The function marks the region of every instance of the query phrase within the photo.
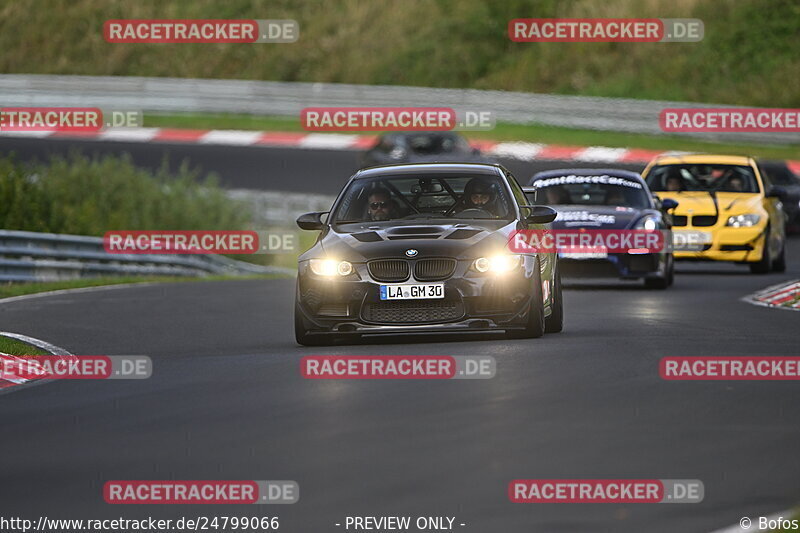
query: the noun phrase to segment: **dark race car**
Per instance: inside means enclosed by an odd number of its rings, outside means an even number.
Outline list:
[[[550,204],[558,213],[552,229],[637,230],[667,230],[671,227],[667,211],[677,206],[677,202],[672,200],[661,202],[654,198],[641,176],[635,172],[612,169],[561,169],[541,172],[534,175],[525,190],[533,204]],[[674,264],[672,253],[667,251],[652,253],[632,249],[624,253],[611,253],[601,250],[586,252],[559,252],[561,269],[564,276],[585,277],[616,277],[622,279],[643,279],[647,288],[664,289],[673,284]]]
[[[362,168],[379,165],[421,162],[460,162],[493,163],[494,161],[481,154],[479,149],[471,147],[467,141],[459,134],[449,131],[441,132],[409,132],[389,133],[380,137],[375,145],[366,152],[362,159]]]
[[[555,254],[537,253],[514,254],[509,250],[508,241],[515,230],[542,229],[557,216],[554,210],[545,206],[526,206],[527,198],[514,177],[500,165],[476,164],[409,164],[373,168],[357,172],[342,190],[329,213],[309,213],[297,219],[301,229],[322,231],[315,245],[299,257],[295,313],[296,342],[306,345],[325,344],[339,338],[367,334],[484,331],[504,331],[511,337],[537,337],[546,332],[561,331],[563,316],[558,260]]]
[[[787,228],[800,233],[800,178],[790,169],[785,161],[777,160],[759,160],[758,165],[763,178],[766,174],[766,179],[770,181],[773,186],[777,186],[783,210],[786,215],[786,222]]]

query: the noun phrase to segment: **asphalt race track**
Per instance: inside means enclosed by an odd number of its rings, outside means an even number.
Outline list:
[[[800,239],[789,241],[787,273],[755,276],[742,266],[679,264],[674,288],[651,292],[631,283],[571,284],[565,292],[565,332],[531,340],[506,340],[498,336],[392,338],[339,347],[301,348],[292,336],[293,279],[165,284],[57,295],[0,304],[1,329],[44,339],[77,354],[150,355],[155,365],[151,380],[67,381],[50,382],[0,395],[0,450],[3,472],[0,500],[18,516],[64,518],[243,516],[280,516],[281,531],[312,533],[345,530],[334,525],[349,515],[456,516],[456,530],[481,533],[554,532],[706,532],[736,523],[743,516],[769,515],[800,502],[800,390],[797,382],[666,382],[659,377],[658,360],[666,355],[798,355],[800,313],[753,306],[738,299],[758,289],[800,276]],[[102,483],[115,479],[249,479],[294,480],[300,484],[300,502],[287,506],[111,506],[102,501]],[[398,355],[494,355],[498,374],[491,380],[419,381],[311,381],[300,377],[299,358],[311,354]],[[596,478],[701,479],[705,485],[705,500],[699,504],[511,504],[506,485],[516,478]],[[313,179],[344,180],[334,172],[356,154],[263,149],[201,147],[209,161],[222,154],[234,164],[273,169],[271,157],[286,157],[287,165],[319,165]]]
[[[136,165],[151,170],[159,168],[165,159],[173,170],[178,168],[183,161],[188,161],[203,174],[214,172],[220,179],[220,183],[226,187],[284,191],[336,195],[350,176],[360,167],[360,153],[355,151],[337,150],[315,150],[279,147],[210,145],[170,143],[139,143],[49,138],[45,140],[28,138],[0,137],[0,155],[14,154],[21,161],[44,160],[51,155],[65,156],[74,150],[88,155],[129,154]],[[500,158],[500,162],[525,183],[537,171],[565,167],[606,167],[609,163],[598,163],[554,161],[521,161],[517,159]],[[640,172],[645,166],[640,164],[614,164],[615,168],[624,168]]]

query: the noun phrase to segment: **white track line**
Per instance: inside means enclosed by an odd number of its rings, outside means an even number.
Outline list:
[[[149,286],[161,284],[165,282],[132,282],[130,283],[118,284],[90,287],[67,289],[62,289],[10,297],[0,299],[0,305],[9,303],[58,295],[77,293],[85,293],[128,288],[132,286]]]
[[[0,332],[0,336],[11,338],[24,342],[46,351],[53,355],[62,356],[71,356],[72,354],[66,350],[42,340],[21,334],[6,332]]]

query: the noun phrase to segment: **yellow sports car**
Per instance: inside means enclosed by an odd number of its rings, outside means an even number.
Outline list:
[[[662,200],[669,198],[679,202],[673,213],[673,239],[675,246],[674,259],[725,261],[748,264],[752,273],[781,272],[785,270],[785,215],[781,208],[781,198],[786,192],[779,186],[773,185],[754,159],[749,157],[716,155],[664,155],[656,158],[647,165],[643,175],[650,189]]]

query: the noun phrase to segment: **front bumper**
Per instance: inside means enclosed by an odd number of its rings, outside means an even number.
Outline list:
[[[559,267],[563,277],[580,278],[599,278],[604,277],[626,279],[637,279],[653,277],[663,274],[662,264],[665,260],[662,253],[654,253],[652,254],[608,254],[607,258],[589,259],[572,259],[563,257],[559,259]]]
[[[496,331],[523,328],[526,323],[532,294],[533,260],[526,260],[518,270],[501,275],[481,275],[470,271],[471,261],[459,261],[454,274],[444,281],[416,281],[412,278],[399,284],[442,283],[444,287],[444,299],[380,301],[380,285],[396,283],[379,282],[371,278],[364,264],[354,264],[359,279],[329,279],[316,276],[301,264],[298,272],[297,293],[297,309],[310,333],[374,334],[484,331]]]
[[[765,227],[761,226],[738,228],[724,226],[702,227],[689,227],[674,228],[672,233],[683,232],[698,232],[710,235],[710,242],[706,242],[699,245],[701,249],[696,251],[675,251],[674,255],[677,260],[743,262],[756,262],[762,259],[765,241],[764,237]]]

